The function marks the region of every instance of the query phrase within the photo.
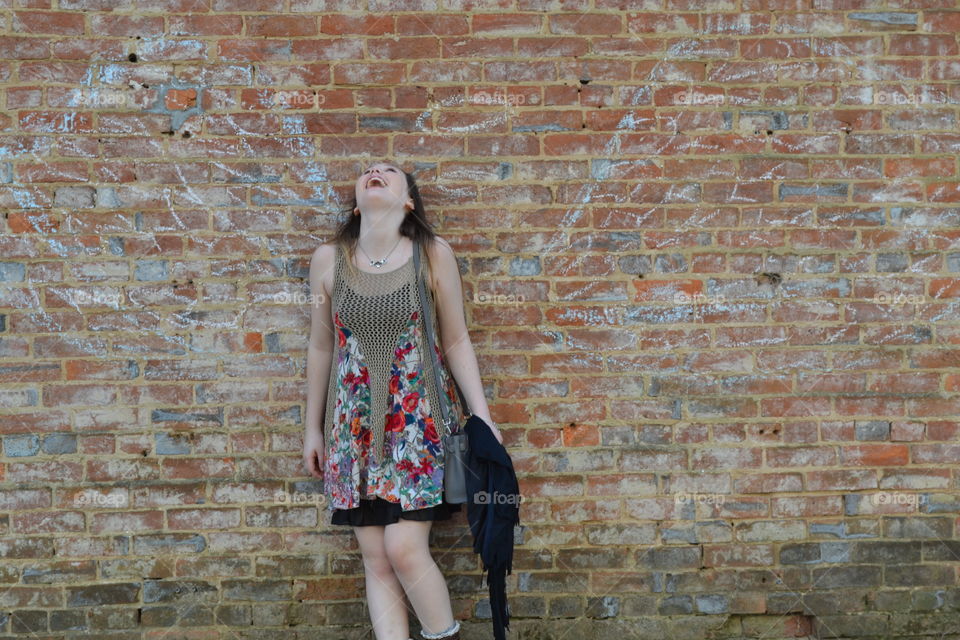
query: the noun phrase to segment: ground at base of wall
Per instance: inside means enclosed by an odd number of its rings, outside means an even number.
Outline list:
[[[960,614],[954,613],[893,612],[869,612],[847,615],[759,614],[694,615],[596,619],[592,618],[566,618],[544,619],[512,618],[506,640],[960,640]],[[95,638],[99,640],[274,640],[375,640],[369,625],[336,628],[301,625],[283,628],[238,626],[153,628],[147,629],[73,631],[64,633],[0,634],[0,640],[45,640],[75,640]],[[461,621],[460,640],[490,640],[493,636],[490,621]],[[419,639],[417,623],[410,621],[411,637]]]
[[[662,616],[645,618],[597,619],[512,620],[507,640],[960,640],[960,616],[956,613],[870,612],[861,614],[816,616],[799,614],[787,614],[708,616]],[[463,640],[486,640],[491,637],[489,626],[464,625],[461,634]]]

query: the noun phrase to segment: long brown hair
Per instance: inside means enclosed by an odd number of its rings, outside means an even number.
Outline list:
[[[405,175],[407,186],[407,191],[414,205],[413,210],[408,210],[399,228],[400,235],[410,239],[423,247],[428,269],[429,269],[429,254],[427,250],[433,246],[436,234],[427,219],[422,199],[414,176],[401,168],[397,167]],[[344,218],[335,230],[332,241],[339,245],[346,255],[348,266],[351,270],[357,269],[353,262],[361,226],[360,215],[354,214],[354,209],[358,206],[355,190],[347,201],[348,205],[341,213]]]

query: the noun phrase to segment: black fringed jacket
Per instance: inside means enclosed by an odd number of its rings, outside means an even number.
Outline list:
[[[464,426],[469,442],[466,470],[467,516],[474,539],[474,551],[480,554],[488,584],[495,640],[505,640],[504,628],[509,629],[509,615],[505,593],[505,575],[512,573],[514,526],[519,524],[519,512],[520,496],[518,483],[511,459],[504,446],[499,443],[488,425],[476,415],[471,415]]]

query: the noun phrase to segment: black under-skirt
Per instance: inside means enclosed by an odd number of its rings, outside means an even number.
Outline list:
[[[360,499],[360,506],[350,509],[333,509],[331,519],[331,525],[366,526],[373,525],[382,526],[395,523],[401,518],[408,520],[427,521],[450,520],[454,512],[461,512],[463,504],[449,504],[445,499],[438,505],[415,510],[403,511],[400,503],[393,503],[378,496],[373,499]]]

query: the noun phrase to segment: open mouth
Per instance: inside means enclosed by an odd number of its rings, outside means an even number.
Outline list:
[[[368,180],[366,187],[368,189],[375,186],[384,187],[387,185],[381,178],[373,177]]]

